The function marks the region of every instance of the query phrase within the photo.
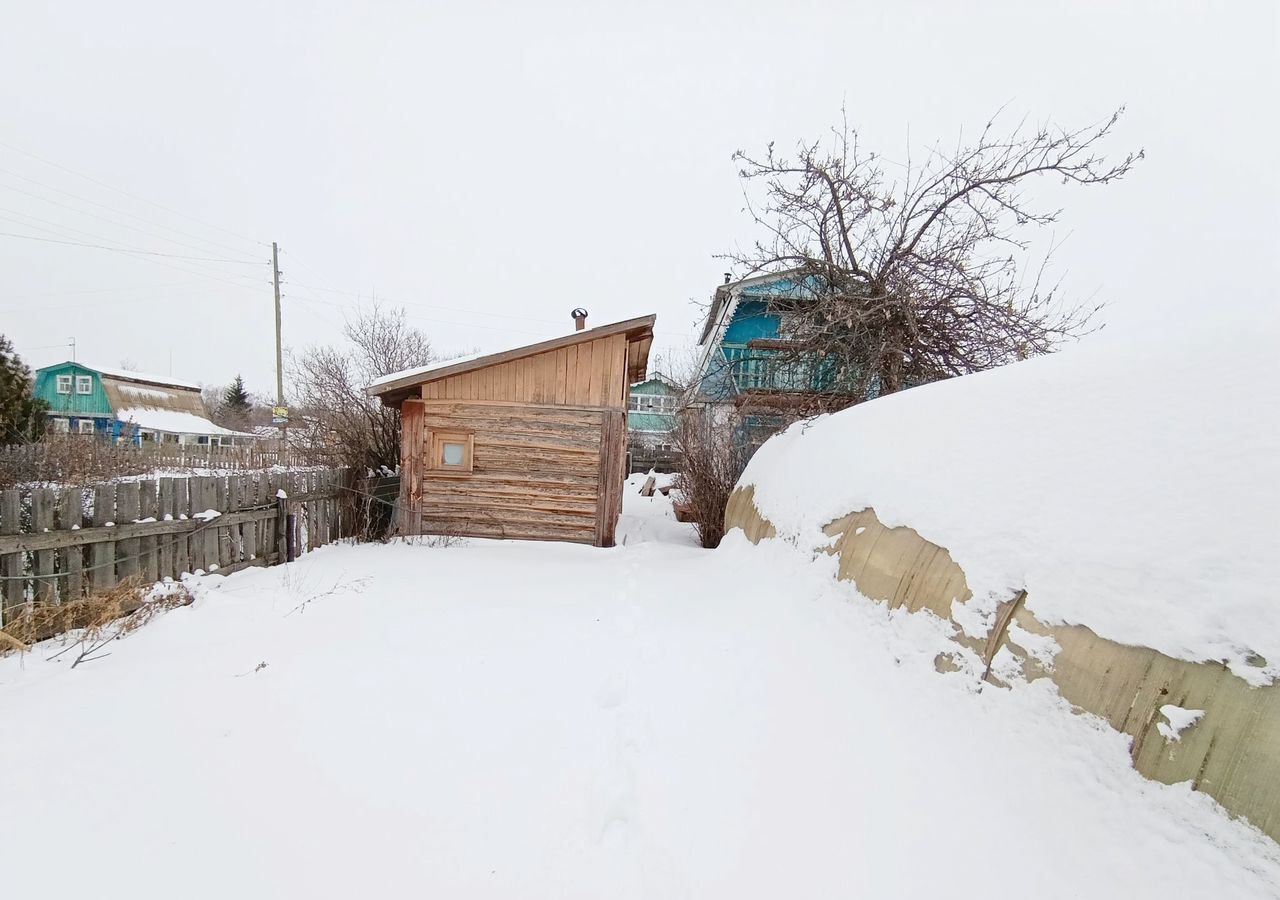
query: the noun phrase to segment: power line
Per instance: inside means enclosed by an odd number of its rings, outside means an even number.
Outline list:
[[[23,181],[120,215],[173,232],[223,250],[239,253],[244,252],[245,247],[235,247],[175,228],[167,224],[151,220],[45,183],[6,169],[0,168],[0,172]],[[144,231],[128,224],[115,222],[104,217],[95,215],[22,190],[11,185],[4,185],[8,189],[34,197],[48,203],[65,206],[76,212],[139,231]],[[167,237],[160,236],[164,239],[185,246],[191,246]],[[196,247],[204,252],[208,252],[206,248]]]
[[[0,187],[70,211],[74,213],[103,221],[109,224],[133,230],[151,237],[203,252],[210,252],[205,248],[180,241],[96,214],[79,209],[73,206],[32,193],[10,185],[0,184]],[[25,213],[17,213],[21,215],[26,215],[30,218],[38,218]],[[58,225],[69,229],[70,226]],[[232,260],[238,262],[244,262],[240,260]]]
[[[36,160],[52,167],[76,176],[104,188],[139,202],[145,203],[169,213],[198,223],[207,227],[262,246],[269,246],[269,242],[258,240],[186,214],[179,211],[139,196],[135,195],[77,171],[44,158],[36,154],[0,140],[0,146]]]
[[[6,296],[2,299],[11,300],[17,300],[41,297],[50,297],[89,294],[109,293],[123,291],[138,291],[185,286],[198,283],[194,281],[175,282],[146,285],[123,286],[104,288],[74,289],[62,291],[56,291],[38,292]]]
[[[167,299],[166,296],[149,296],[132,299],[115,300],[105,304],[101,301],[93,301],[55,306],[40,306],[39,311],[40,313],[73,309],[114,307],[143,304]],[[31,307],[23,306],[21,307],[0,307],[0,312],[29,312]],[[191,298],[191,293],[185,293],[186,297]],[[184,282],[180,284],[192,284],[196,282]]]
[[[223,271],[212,272],[206,269],[197,269],[187,268],[164,262],[149,255],[138,255],[136,251],[123,247],[107,247],[110,249],[139,259],[192,275],[210,279],[238,287],[246,287],[242,283],[229,280],[233,278],[241,279],[252,284],[258,284],[258,277]],[[60,238],[66,238],[61,232],[88,233],[68,226],[57,225],[56,229],[20,221],[0,215],[0,220],[12,221],[23,226],[52,234]],[[25,235],[14,235],[39,240],[48,240]],[[70,244],[81,243],[63,240],[57,242]],[[26,218],[34,218],[21,213]]]
[[[442,324],[496,331],[506,333],[524,334],[540,337],[547,337],[546,332],[536,332],[523,329],[448,320],[406,313],[406,317],[413,320],[431,322],[437,324]],[[325,300],[312,296],[308,302],[318,303],[344,310],[351,309],[350,305]],[[288,298],[287,292],[284,296]]]
[[[118,252],[156,256],[184,260],[234,263],[253,264],[257,265],[262,263],[252,261],[179,255],[122,246],[118,247],[74,241],[60,240],[16,233],[0,232],[0,236],[17,238]]]

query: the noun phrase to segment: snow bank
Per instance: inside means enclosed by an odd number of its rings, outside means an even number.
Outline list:
[[[1046,624],[1083,624],[1106,638],[1193,661],[1222,660],[1251,683],[1268,683],[1280,672],[1280,604],[1274,600],[1280,500],[1280,395],[1275,358],[1280,342],[1280,317],[1274,313],[1244,322],[1220,318],[1122,343],[1101,336],[1048,357],[899,393],[791,429],[767,442],[747,467],[739,486],[754,486],[757,509],[781,534],[810,547],[823,543],[822,526],[852,511],[872,507],[887,526],[907,525],[948,551],[965,572],[975,598],[1027,589],[1029,608]]]

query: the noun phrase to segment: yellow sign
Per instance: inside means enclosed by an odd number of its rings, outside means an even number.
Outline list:
[[[273,417],[288,418],[288,408],[283,406],[274,406],[272,412]]]

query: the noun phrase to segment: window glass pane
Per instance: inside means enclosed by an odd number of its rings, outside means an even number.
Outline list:
[[[92,384],[91,377],[87,376],[76,376],[76,387],[77,393],[86,395],[91,393]]]
[[[71,389],[71,376],[57,376],[56,389],[58,394],[63,394],[70,393]]]
[[[447,466],[460,466],[464,465],[465,457],[465,444],[454,442],[443,442],[442,456],[443,464]]]

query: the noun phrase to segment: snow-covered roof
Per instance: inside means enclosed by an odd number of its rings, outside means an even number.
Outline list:
[[[649,372],[647,377],[640,381],[632,382],[632,387],[652,381],[657,381],[677,390],[682,390],[683,386],[661,372],[657,371]]]
[[[167,376],[156,375],[119,368],[105,367],[79,361],[66,360],[53,365],[75,365],[98,373],[103,376],[115,379],[121,379],[189,390],[200,390],[200,385],[195,383]],[[41,367],[46,369],[54,366]]]
[[[822,526],[851,512],[872,508],[887,526],[910,526],[927,540],[946,548],[964,571],[975,597],[1026,589],[1027,607],[1044,622],[1080,624],[1116,642],[1149,647],[1182,660],[1225,660],[1235,673],[1254,680],[1280,677],[1280,604],[1275,600],[1274,562],[1280,542],[1280,481],[1274,472],[1280,451],[1280,383],[1274,361],[1280,341],[1280,316],[1275,311],[1238,323],[1214,307],[1212,315],[1123,339],[1109,332],[1050,356],[892,394],[792,428],[766,442],[746,469],[739,485],[754,485],[756,506],[782,536],[822,543]]]
[[[234,431],[215,424],[208,419],[189,412],[167,409],[136,407],[117,410],[116,417],[119,421],[134,423],[139,429],[181,434],[257,437],[252,434]]]

